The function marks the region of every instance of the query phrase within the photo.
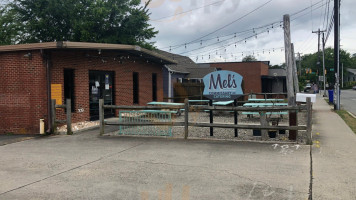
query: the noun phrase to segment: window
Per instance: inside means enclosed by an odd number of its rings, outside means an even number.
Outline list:
[[[139,104],[139,74],[137,72],[133,72],[133,104]]]
[[[67,99],[71,99],[71,109],[73,113],[75,110],[75,104],[74,87],[75,89],[74,82],[74,69],[64,69],[64,96],[65,100]]]
[[[157,75],[158,74],[154,73],[152,75],[152,101],[157,101]]]

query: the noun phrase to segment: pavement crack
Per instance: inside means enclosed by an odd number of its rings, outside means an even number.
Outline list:
[[[145,143],[146,142],[143,142],[136,145],[132,146],[128,148],[114,153],[103,156],[97,159],[86,163],[69,169],[52,175],[32,182],[7,191],[0,193],[0,197],[1,196],[10,192],[17,191],[15,190],[21,189],[26,187],[43,181],[49,179],[66,173],[80,168],[100,161],[106,158],[108,158],[122,153],[126,151],[130,150],[139,146]]]
[[[195,168],[204,169],[215,173],[216,172],[226,173],[249,181],[256,184],[259,183],[270,187],[288,192],[291,190],[282,188],[277,187],[273,187],[267,183],[257,180],[257,181],[247,177],[241,175],[226,169],[214,169],[209,167],[203,166],[188,165],[180,164],[165,163],[159,162],[146,161],[142,161],[124,160],[121,159],[117,161],[136,163],[143,163],[155,165],[164,165],[169,166],[184,167]],[[306,193],[304,192],[298,191],[294,191],[292,192],[299,193]]]
[[[312,200],[313,197],[312,194],[313,178],[313,167],[312,152],[312,145],[310,145],[310,176],[309,191],[309,195],[308,200]]]

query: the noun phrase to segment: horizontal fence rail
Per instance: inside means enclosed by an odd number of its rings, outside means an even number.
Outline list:
[[[307,137],[307,144],[311,144],[312,138],[311,139],[312,114],[312,110],[311,99],[307,97],[307,105],[289,106],[260,107],[252,107],[218,106],[194,105],[189,105],[188,98],[183,105],[173,106],[162,105],[158,106],[126,106],[108,105],[104,105],[102,98],[99,101],[100,132],[102,136],[104,133],[104,125],[130,126],[184,126],[185,130],[184,137],[186,140],[188,137],[188,127],[224,128],[244,129],[269,130],[282,130],[299,131],[301,130],[306,131]],[[118,121],[114,122],[109,122],[104,120],[104,109],[132,110],[184,110],[184,122],[122,122]],[[235,113],[238,111],[252,112],[256,112],[260,114],[261,121],[261,125],[255,124],[250,124],[247,125],[237,124],[236,120],[234,124],[213,123],[211,120],[211,123],[195,123],[189,122],[188,115],[189,112],[193,112],[196,111],[210,111],[210,115],[212,111],[230,111]],[[285,126],[271,126],[266,122],[266,118],[267,112],[273,112],[276,111],[307,111],[307,125]],[[266,134],[262,134],[262,138],[266,140]]]

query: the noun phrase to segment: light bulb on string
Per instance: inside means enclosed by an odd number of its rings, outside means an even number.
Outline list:
[[[217,41],[219,42],[219,37],[217,37]]]
[[[269,35],[269,28],[267,28],[267,32]]]
[[[185,44],[185,50],[187,47],[186,42]]]
[[[200,42],[200,45],[202,45],[202,39]]]
[[[171,53],[171,47],[170,45],[170,50],[169,50]]]
[[[236,49],[237,45],[235,42],[235,47]]]
[[[234,37],[235,39],[237,37],[235,32]]]

